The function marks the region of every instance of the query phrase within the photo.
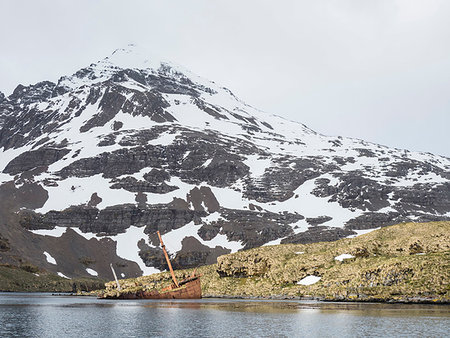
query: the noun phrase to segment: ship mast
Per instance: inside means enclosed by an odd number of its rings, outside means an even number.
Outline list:
[[[175,276],[171,263],[161,236],[159,231],[157,231],[158,236],[161,244],[161,246],[163,250],[167,263],[169,267],[172,278],[176,286],[179,287],[179,285]]]

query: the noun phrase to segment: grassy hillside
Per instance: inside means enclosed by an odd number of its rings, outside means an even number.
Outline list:
[[[37,267],[27,264],[20,267],[5,265],[0,265],[0,291],[17,292],[70,292],[89,291],[101,288],[103,288],[103,281],[95,278],[66,279],[47,272],[40,271]]]
[[[429,223],[406,223],[383,228],[355,238],[323,243],[281,245],[262,247],[219,257],[217,264],[199,268],[198,272],[202,274],[202,285],[203,295],[207,297],[270,297],[291,298],[314,297],[329,300],[429,301],[442,302],[450,302],[450,222],[431,222]],[[150,289],[170,283],[170,276],[167,272],[154,275],[120,281],[124,290]],[[300,285],[296,283],[308,276],[318,276],[321,280],[311,285]],[[117,292],[114,281],[106,284],[107,292],[113,293]],[[177,278],[182,278],[191,274],[191,270],[176,271]],[[339,261],[334,258],[345,253],[355,257]]]

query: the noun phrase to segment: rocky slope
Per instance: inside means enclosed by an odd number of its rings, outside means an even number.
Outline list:
[[[0,263],[18,265],[27,262],[52,272],[71,277],[77,276],[111,278],[109,263],[113,263],[119,275],[129,277],[160,271],[166,266],[155,233],[158,229],[174,257],[175,267],[191,267],[215,262],[219,255],[269,244],[331,241],[362,233],[367,230],[404,221],[450,220],[450,160],[436,155],[399,150],[354,139],[321,135],[300,124],[261,112],[236,98],[229,90],[171,63],[161,62],[131,46],[115,51],[112,55],[54,83],[47,81],[28,86],[19,85],[9,97],[0,94]]]
[[[366,301],[431,302],[450,303],[450,222],[431,222],[422,224],[410,223],[391,226],[351,239],[342,239],[332,243],[326,242],[307,244],[291,244],[261,247],[219,257],[217,264],[199,268],[197,272],[201,274],[203,296],[209,297],[316,298],[327,300]],[[170,274],[166,272],[158,274],[120,281],[123,291],[166,286],[170,281]],[[117,292],[115,281],[106,284],[105,294],[113,294]],[[179,279],[190,276],[191,270],[175,271]]]

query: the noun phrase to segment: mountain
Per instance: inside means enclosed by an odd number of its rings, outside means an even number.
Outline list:
[[[113,263],[118,274],[123,277],[133,277],[166,269],[156,233],[158,229],[174,259],[174,267],[191,267],[215,262],[219,255],[269,244],[331,241],[360,234],[378,227],[409,221],[418,222],[450,219],[450,159],[430,154],[390,148],[356,139],[321,135],[301,124],[259,111],[238,99],[231,91],[171,63],[159,61],[133,46],[117,50],[110,56],[54,83],[47,81],[28,86],[19,85],[10,96],[0,95],[0,263],[13,265],[28,264],[71,278],[91,275],[111,279],[109,264]]]

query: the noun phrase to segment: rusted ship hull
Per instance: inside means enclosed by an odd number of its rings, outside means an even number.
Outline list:
[[[202,297],[200,277],[195,277],[184,283],[182,282],[179,287],[161,291],[141,291],[126,293],[122,293],[117,296],[107,296],[102,298],[111,299],[201,299]]]

